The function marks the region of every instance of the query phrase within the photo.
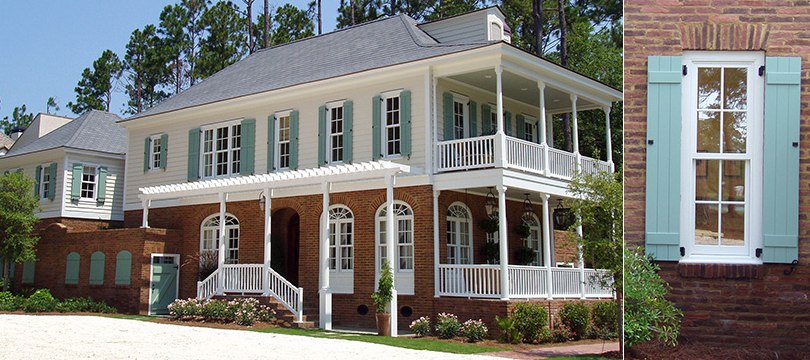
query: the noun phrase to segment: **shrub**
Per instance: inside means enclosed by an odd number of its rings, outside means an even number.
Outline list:
[[[104,302],[97,302],[88,297],[82,297],[78,298],[67,298],[57,304],[55,310],[59,312],[81,312],[104,313],[114,313],[118,311],[114,308],[109,306]]]
[[[454,337],[458,335],[461,328],[461,325],[456,315],[447,313],[441,313],[437,315],[436,328],[436,333],[439,338],[445,339],[449,339]]]
[[[496,316],[496,323],[501,331],[500,338],[500,342],[516,344],[521,342],[523,338],[521,332],[517,329],[514,318],[510,316],[508,317],[504,317]]]
[[[39,289],[32,294],[25,302],[23,306],[24,311],[29,312],[49,312],[54,311],[59,301],[53,297],[48,289]]]
[[[588,307],[583,303],[578,302],[576,303],[566,303],[560,310],[559,314],[562,324],[567,326],[571,330],[573,338],[578,340],[585,337],[590,323],[590,312]]]
[[[480,319],[476,320],[469,319],[465,322],[461,328],[461,334],[466,338],[468,342],[476,342],[481,341],[487,338],[488,333],[488,329]]]
[[[0,311],[15,311],[19,310],[22,306],[25,300],[18,296],[14,295],[10,292],[6,291],[7,292],[0,292]]]
[[[624,338],[627,346],[631,347],[636,344],[649,341],[654,337],[663,342],[673,346],[677,344],[681,320],[684,314],[671,302],[665,298],[669,290],[669,286],[656,272],[661,269],[649,258],[644,255],[641,247],[634,250],[625,249],[624,256],[624,292],[625,296],[624,323]]]
[[[516,305],[512,313],[512,317],[515,323],[515,328],[519,331],[522,336],[522,341],[529,343],[539,342],[541,332],[548,327],[547,312],[545,308],[540,304],[521,303]]]
[[[175,319],[183,319],[195,316],[200,315],[201,309],[201,305],[198,299],[191,298],[187,300],[178,300],[168,305],[168,308],[170,316]]]
[[[265,322],[272,322],[275,318],[275,310],[263,305],[260,305],[258,300],[254,298],[246,298],[244,299],[235,299],[230,301],[218,300],[208,300],[202,301],[198,299],[178,300],[169,305],[170,314],[174,319],[185,320],[192,320],[228,322],[234,322],[239,325],[250,326],[254,324],[258,321]]]
[[[550,333],[550,337],[552,341],[557,342],[565,342],[571,340],[573,337],[573,332],[569,326],[564,324],[560,322],[557,322],[554,329]]]
[[[234,313],[233,321],[239,325],[246,326],[252,326],[257,321],[259,308],[258,300],[254,298],[248,298],[233,301],[233,315]]]
[[[201,310],[200,308],[199,316],[203,317],[204,320],[209,321],[228,321],[228,305],[225,301],[217,300],[208,300],[203,303]]]
[[[414,320],[410,325],[410,330],[418,337],[422,337],[430,335],[430,318],[423,316],[418,319]]]
[[[614,302],[600,302],[595,304],[594,304],[591,310],[592,326],[591,336],[596,338],[605,339],[610,339],[618,336],[618,305]]]
[[[372,299],[375,306],[376,313],[385,313],[387,308],[393,297],[393,274],[389,262],[383,262],[378,282],[378,290],[372,294]]]
[[[274,309],[270,309],[272,308],[266,306],[260,305],[259,309],[257,312],[257,320],[263,322],[269,323],[269,322],[274,322],[276,313]]]

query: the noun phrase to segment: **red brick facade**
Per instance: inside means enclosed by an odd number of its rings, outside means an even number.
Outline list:
[[[646,89],[647,57],[651,55],[680,55],[685,50],[763,50],[767,56],[802,56],[801,116],[802,140],[800,154],[800,212],[799,266],[789,276],[784,273],[790,269],[788,265],[740,266],[679,266],[672,262],[662,263],[661,275],[672,285],[671,299],[684,311],[685,317],[681,333],[685,339],[720,345],[752,344],[783,351],[810,351],[810,270],[806,265],[810,260],[810,219],[806,214],[810,207],[810,72],[810,3],[805,0],[625,0],[625,9],[624,161],[625,171],[625,231],[627,244],[643,247],[645,216]]]

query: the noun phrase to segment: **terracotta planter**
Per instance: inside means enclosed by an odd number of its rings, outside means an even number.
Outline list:
[[[378,336],[391,336],[390,327],[390,313],[376,313],[376,323],[378,331]]]

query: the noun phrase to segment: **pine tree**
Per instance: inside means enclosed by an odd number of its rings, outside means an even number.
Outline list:
[[[206,78],[241,59],[245,53],[245,26],[238,9],[230,0],[217,3],[205,11],[200,20],[206,31],[206,36],[201,40],[196,72],[200,78]]]
[[[122,74],[123,64],[117,55],[110,49],[104,51],[98,59],[93,62],[92,68],[84,68],[81,79],[74,90],[76,94],[76,103],[69,102],[67,106],[73,112],[77,114],[83,113],[89,110],[100,110],[109,111],[112,99],[112,94],[115,89],[116,85]]]

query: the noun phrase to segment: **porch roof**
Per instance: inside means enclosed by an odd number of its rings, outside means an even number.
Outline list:
[[[400,173],[411,173],[411,166],[380,160],[379,161],[363,162],[352,164],[338,164],[318,168],[284,171],[275,173],[212,179],[139,188],[141,200],[158,200],[175,199],[188,196],[210,195],[222,193],[233,193],[290,187],[313,185],[329,182],[330,183],[368,180],[381,178]]]

